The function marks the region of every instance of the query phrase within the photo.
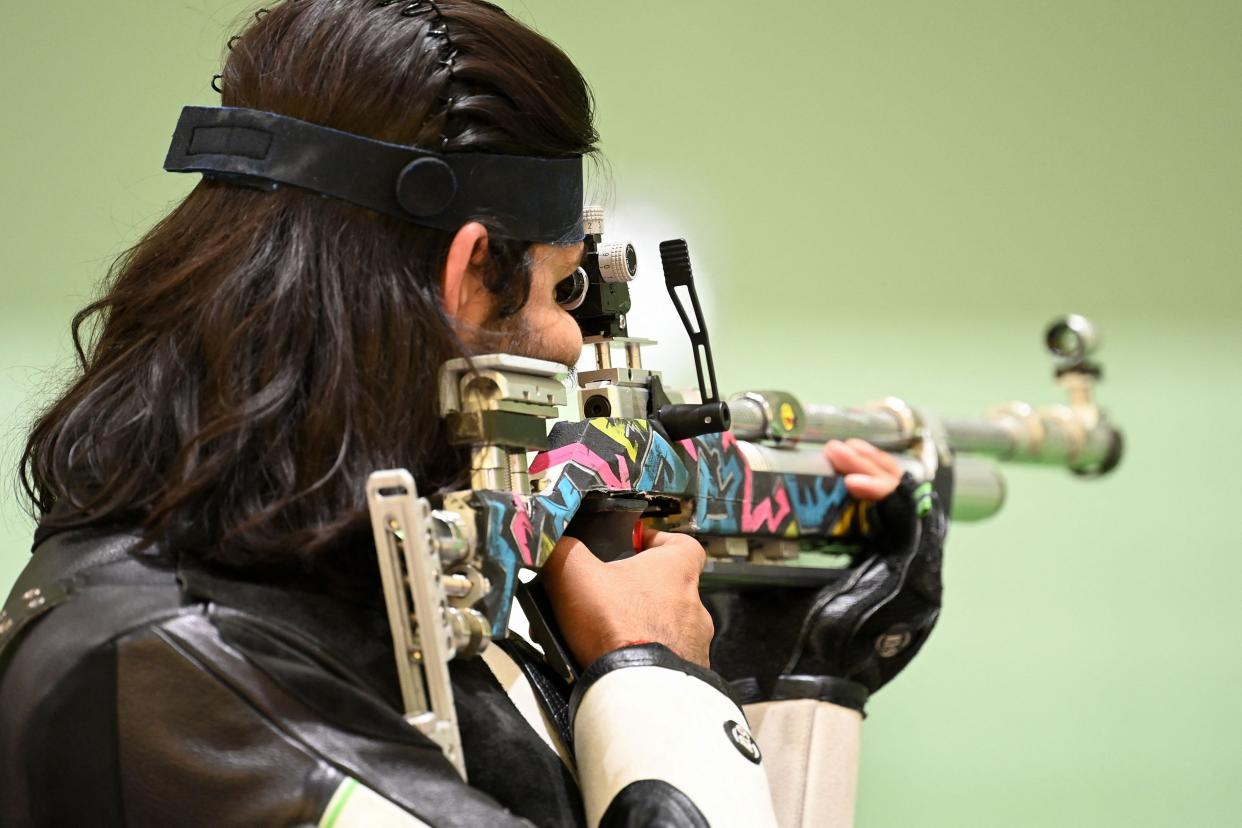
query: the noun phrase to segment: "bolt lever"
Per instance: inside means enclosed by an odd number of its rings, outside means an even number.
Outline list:
[[[726,431],[730,428],[731,420],[727,403],[720,401],[710,344],[691,268],[687,244],[683,238],[661,242],[659,248],[667,290],[691,341],[700,393],[702,401],[700,405],[662,405],[658,410],[658,416],[674,439],[682,439],[703,434]],[[686,289],[694,315],[692,323],[685,305],[677,291],[678,287]]]

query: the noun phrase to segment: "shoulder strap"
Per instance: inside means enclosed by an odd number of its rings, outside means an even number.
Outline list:
[[[530,643],[511,632],[504,640],[494,642],[514,661],[529,683],[540,706],[554,725],[562,744],[572,750],[572,730],[569,706],[571,688],[556,672]]]
[[[0,658],[23,630],[40,617],[71,598],[83,583],[105,568],[128,564],[132,564],[133,572],[126,573],[136,578],[145,569],[132,555],[143,546],[141,537],[134,533],[83,531],[53,535],[36,546],[31,560],[19,576],[0,613]]]

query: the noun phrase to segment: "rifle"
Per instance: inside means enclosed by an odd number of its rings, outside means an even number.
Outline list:
[[[632,244],[604,241],[603,211],[588,207],[583,266],[558,287],[557,300],[573,314],[594,354],[595,368],[577,374],[579,419],[557,420],[568,401],[566,365],[499,353],[452,360],[440,371],[439,404],[455,443],[471,449],[470,489],[421,498],[408,470],[376,471],[368,481],[367,494],[407,720],[437,742],[465,777],[448,669],[450,659],[473,656],[507,633],[512,602],[518,599],[550,664],[569,681],[578,673],[539,585],[518,579],[520,571],[537,572],[562,535],[576,536],[605,561],[634,554],[639,521],[695,535],[709,552],[703,586],[821,586],[841,578],[862,548],[870,528],[870,506],[853,501],[820,449],[827,439],[863,438],[897,455],[906,471],[937,488],[952,520],[982,520],[1002,507],[1006,489],[997,461],[1062,465],[1078,476],[1097,477],[1113,471],[1122,457],[1122,436],[1096,404],[1098,335],[1089,320],[1073,314],[1054,321],[1046,330],[1045,343],[1056,359],[1055,377],[1068,394],[1068,404],[1039,407],[1009,402],[976,419],[941,418],[894,397],[858,409],[805,403],[784,391],[746,391],[721,400],[708,336],[684,239],[659,245],[666,286],[691,341],[699,387],[696,395],[666,392],[659,372],[643,366],[642,348],[654,342],[628,335],[629,283],[637,274],[637,256]]]

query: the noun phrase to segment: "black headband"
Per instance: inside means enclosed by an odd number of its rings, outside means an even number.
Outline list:
[[[550,158],[474,153],[439,153],[423,148],[387,143],[272,113],[238,108],[184,107],[163,169],[173,172],[199,172],[212,177],[299,187],[418,224],[452,232],[471,220],[488,220],[502,236],[531,242],[564,243],[582,240],[582,157]]]

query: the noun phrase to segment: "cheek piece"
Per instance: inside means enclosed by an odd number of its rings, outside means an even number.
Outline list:
[[[441,153],[425,148],[388,143],[269,112],[229,107],[184,107],[163,168],[171,172],[201,173],[206,177],[273,191],[281,186],[298,187],[423,226],[452,232],[471,220],[485,220],[499,236],[537,243],[566,244],[584,239],[582,157],[552,158],[481,153]]]

